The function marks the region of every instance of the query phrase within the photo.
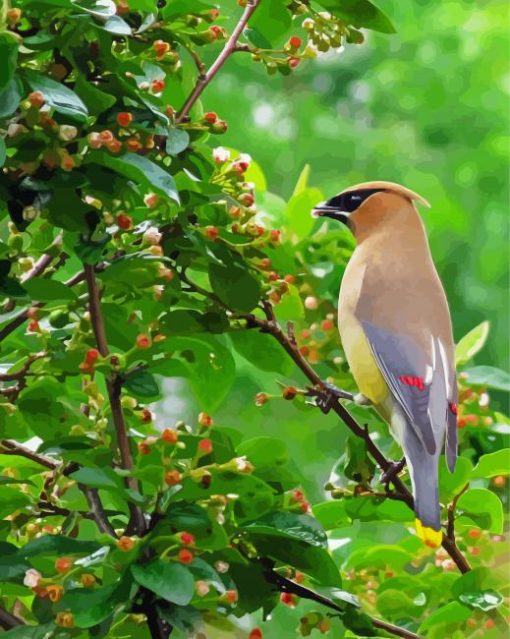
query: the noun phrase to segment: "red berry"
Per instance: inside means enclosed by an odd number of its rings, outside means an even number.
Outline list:
[[[470,529],[468,532],[468,536],[472,539],[478,539],[480,538],[482,534],[480,530],[478,529]]]
[[[250,633],[248,639],[263,639],[263,634],[260,628],[254,628]]]
[[[193,535],[191,533],[183,531],[180,535],[180,541],[185,545],[192,545],[195,543],[195,539]]]
[[[304,494],[301,490],[297,489],[292,492],[292,497],[293,501],[299,502],[303,500],[304,498]]]
[[[289,284],[294,284],[296,280],[295,276],[290,274],[289,274],[284,277],[284,281],[288,283]]]
[[[297,36],[292,36],[289,40],[289,45],[293,48],[297,49],[301,46],[302,42],[302,40]]]
[[[203,116],[203,120],[208,123],[213,124],[217,122],[218,120],[218,115],[214,112],[206,112]]]
[[[111,141],[106,143],[106,146],[108,150],[112,153],[119,153],[122,149],[122,143],[116,138]]]
[[[141,411],[140,418],[143,423],[148,423],[152,421],[152,414],[150,410],[145,408]]]
[[[255,403],[257,406],[261,406],[267,402],[269,398],[267,394],[263,392],[259,392],[255,397]]]
[[[209,454],[211,453],[213,449],[213,445],[211,440],[209,439],[202,439],[199,443],[198,447],[200,451],[204,454]]]
[[[291,607],[295,607],[296,603],[296,599],[294,595],[293,594],[284,592],[280,594],[280,602]]]
[[[101,142],[106,143],[112,142],[114,140],[114,136],[112,132],[109,130],[104,130],[99,133],[99,138]]]
[[[271,272],[267,275],[269,281],[276,281],[280,279],[280,277],[275,271]]]
[[[298,58],[294,58],[294,57],[288,59],[288,66],[292,69],[296,68],[301,62],[302,61]]]
[[[180,472],[176,470],[170,470],[165,473],[164,480],[167,485],[172,486],[176,485],[180,483],[182,479],[182,476]]]
[[[150,339],[147,335],[143,334],[137,336],[136,341],[136,346],[140,349],[146,349],[150,347],[151,343]]]
[[[37,320],[33,320],[29,322],[28,327],[28,331],[31,332],[39,332],[40,329],[39,324]]]
[[[85,357],[85,361],[90,364],[94,363],[99,358],[100,354],[98,350],[94,348],[90,348],[86,353]]]
[[[58,558],[55,562],[55,570],[59,573],[64,573],[68,571],[71,567],[73,564],[73,560],[68,557],[60,557],[62,558]]]
[[[192,563],[194,557],[192,552],[186,549],[181,549],[178,554],[178,557],[179,561],[183,564],[188,564]]]
[[[274,229],[270,231],[270,238],[272,242],[276,242],[275,243],[280,241],[281,233],[281,231],[276,229]]]
[[[150,445],[145,442],[140,442],[138,445],[138,449],[141,455],[146,455],[150,454],[151,450]]]
[[[225,597],[228,603],[232,605],[236,603],[238,600],[238,592],[235,590],[229,590],[225,592]]]
[[[138,139],[134,138],[130,138],[126,143],[127,149],[133,153],[138,151],[142,148],[142,144],[141,143]]]
[[[133,119],[133,115],[129,112],[120,112],[117,116],[117,121],[120,126],[125,127],[129,126],[132,123]]]
[[[156,79],[152,81],[151,86],[153,92],[158,93],[163,91],[165,87],[165,83],[163,79]]]
[[[124,230],[128,230],[132,228],[132,218],[126,214],[122,213],[116,216],[116,222],[120,229]]]
[[[329,331],[333,329],[334,327],[334,325],[332,321],[330,320],[324,320],[321,325],[322,329],[325,331]]]
[[[247,207],[253,206],[254,202],[254,198],[252,194],[250,193],[243,193],[238,198],[240,203]]]
[[[217,227],[213,226],[208,226],[205,231],[206,237],[210,238],[208,239],[215,240],[218,236],[218,231]]]
[[[31,106],[35,108],[39,108],[44,104],[45,100],[44,95],[39,91],[35,91],[31,93],[30,93],[27,98]]]
[[[170,49],[170,44],[162,40],[157,40],[153,43],[153,47],[157,57],[160,58],[164,56]]]

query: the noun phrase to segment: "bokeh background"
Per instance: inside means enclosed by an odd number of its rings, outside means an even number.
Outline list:
[[[376,179],[396,181],[416,191],[432,203],[432,208],[422,210],[433,254],[450,302],[456,340],[487,318],[491,325],[489,340],[474,362],[508,369],[509,357],[508,344],[509,135],[508,122],[508,6],[506,2],[443,2],[386,0],[378,4],[397,26],[395,36],[366,32],[365,44],[331,52],[305,63],[292,76],[268,76],[262,66],[254,65],[245,53],[235,54],[204,94],[205,107],[228,117],[228,133],[210,141],[248,153],[263,167],[268,191],[257,194],[259,207],[277,208],[287,201],[305,164],[311,165],[310,183],[328,198],[351,184]],[[238,374],[228,397],[214,413],[215,423],[231,430],[234,441],[263,434],[283,439],[302,474],[303,485],[312,500],[325,499],[323,487],[342,452],[346,431],[333,416],[300,412],[292,402],[274,401],[258,409],[253,400],[258,391],[277,392],[275,373],[262,373],[235,354]],[[186,382],[172,381],[160,410],[168,417],[195,419],[199,406],[190,399]],[[295,637],[299,612],[280,606],[273,612],[277,619],[266,631],[268,637]],[[359,523],[347,534],[361,543],[366,529]],[[506,397],[497,395],[492,399],[506,412]],[[391,535],[391,527],[383,526],[380,534]],[[342,540],[335,554],[342,560]],[[371,538],[377,533],[370,523]]]

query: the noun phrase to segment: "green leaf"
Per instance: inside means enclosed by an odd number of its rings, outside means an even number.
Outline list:
[[[0,118],[7,117],[13,114],[16,110],[22,97],[21,83],[15,76],[4,89],[0,93]]]
[[[168,154],[174,156],[185,150],[188,146],[190,141],[190,137],[187,131],[177,128],[169,128],[168,130],[166,144],[165,149]]]
[[[119,606],[127,604],[135,592],[132,582],[130,578],[124,577],[120,582],[94,589],[77,588],[72,590],[68,590],[57,607],[61,610],[69,610],[73,613],[76,626],[82,628],[90,628],[100,623],[109,617]]]
[[[244,34],[253,45],[258,48],[267,49],[271,49],[272,47],[271,42],[261,33],[257,29],[251,28],[247,28],[244,30]]]
[[[396,31],[394,26],[385,14],[369,0],[320,0],[320,4],[334,15],[343,20],[348,24],[358,28],[362,27],[384,33],[395,33]]]
[[[316,519],[305,514],[299,514],[288,512],[276,512],[269,513],[254,521],[247,522],[241,527],[252,535],[259,536],[257,535],[280,537],[302,541],[310,545],[323,548],[327,548],[327,537],[320,523]]]
[[[115,15],[116,11],[115,3],[111,0],[71,0],[72,4],[84,11],[99,18],[105,19]]]
[[[300,174],[296,183],[293,191],[292,196],[296,196],[308,188],[308,183],[310,175],[311,169],[310,165],[306,164],[303,168]]]
[[[167,171],[147,158],[133,153],[127,153],[119,157],[114,157],[103,151],[97,151],[90,154],[90,162],[102,165],[135,182],[151,189],[158,193],[168,197],[179,204],[179,198],[174,179]]]
[[[236,351],[252,364],[261,370],[269,372],[276,372],[282,375],[287,376],[291,375],[295,365],[291,359],[272,336],[261,332],[255,329],[231,332],[229,336]]]
[[[292,196],[288,202],[285,211],[285,228],[290,237],[296,240],[301,240],[308,237],[315,223],[315,219],[312,217],[311,212],[315,205],[316,205],[324,199],[323,195],[319,189],[307,187],[301,190]]]
[[[161,394],[157,383],[153,375],[146,371],[142,370],[131,374],[125,378],[123,386],[130,394],[140,398],[156,398]]]
[[[303,302],[296,286],[292,285],[288,285],[288,290],[282,297],[281,301],[274,308],[276,318],[281,321],[294,321],[302,319],[305,317]]]
[[[272,48],[286,38],[288,30],[292,23],[291,14],[282,0],[264,0],[253,15],[250,21],[250,28],[256,31],[267,42],[271,43]]]
[[[4,140],[0,138],[0,169],[4,165],[6,158],[6,146]]]
[[[331,530],[345,526],[351,522],[351,518],[347,513],[345,507],[345,500],[333,500],[331,501],[323,502],[316,504],[312,507],[313,514],[322,525],[325,530]]]
[[[80,74],[77,78],[75,85],[75,90],[77,94],[85,103],[90,114],[95,116],[99,115],[113,106],[116,102],[115,96],[101,90],[90,82],[87,82]]]
[[[5,639],[46,639],[52,635],[56,627],[54,623],[52,622],[45,624],[40,624],[36,626],[22,625],[16,627],[2,634]]]
[[[468,385],[482,386],[507,392],[510,392],[510,374],[507,372],[491,366],[478,366],[464,370],[463,373],[467,376],[466,381]]]
[[[145,565],[132,565],[131,571],[137,583],[147,588],[165,600],[180,605],[187,605],[193,597],[195,589],[194,578],[190,571],[185,567],[179,564],[156,559]]]
[[[497,607],[502,603],[503,599],[502,595],[498,592],[494,590],[486,590],[488,591],[466,593],[459,596],[459,600],[473,608],[477,608],[486,612]]]
[[[510,472],[510,448],[505,448],[492,453],[486,454],[481,456],[471,474],[471,478],[489,478],[500,475],[508,475]]]
[[[419,629],[420,633],[440,624],[452,624],[455,626],[467,620],[472,614],[469,608],[455,601],[449,603],[433,612],[421,625]]]
[[[503,529],[503,508],[499,497],[489,490],[481,488],[472,488],[463,494],[459,499],[457,503],[457,508],[458,512],[472,520],[483,529],[496,534],[501,534]]]
[[[470,331],[463,337],[460,340],[456,346],[455,351],[455,362],[456,366],[461,366],[474,357],[483,347],[487,339],[489,333],[490,325],[489,321],[484,321]]]
[[[256,467],[256,471],[264,468],[273,469],[278,466],[282,466],[288,462],[288,453],[286,445],[280,440],[275,438],[265,436],[261,436],[243,441],[237,448],[238,455],[245,456]]]
[[[375,464],[368,455],[364,441],[357,437],[349,436],[346,441],[345,452],[340,459],[338,463],[338,468],[341,469],[347,478],[359,483],[363,483],[369,481],[373,477],[375,469]]]
[[[119,16],[113,14],[104,24],[102,28],[106,31],[118,35],[132,35],[132,30],[129,24],[123,19]]]
[[[167,338],[165,345],[167,352],[172,354],[170,358],[156,360],[150,368],[153,373],[170,376],[187,378],[194,393],[205,410],[212,412],[220,405],[233,384],[235,377],[235,362],[229,350],[213,337],[201,336],[199,337],[175,337]]]
[[[24,70],[24,75],[33,91],[40,91],[44,96],[46,103],[53,107],[56,111],[80,122],[85,122],[88,115],[88,111],[86,106],[76,93],[64,85],[49,78],[37,72],[30,70]]]
[[[211,263],[209,269],[209,277],[212,289],[217,296],[231,309],[242,312],[248,312],[252,311],[259,301],[261,290],[260,283],[250,273],[245,267],[234,265],[225,266],[220,264]]]
[[[63,300],[72,300],[76,299],[76,295],[74,291],[63,283],[58,281],[45,278],[33,278],[24,282],[24,286],[33,300],[44,302]]]
[[[29,542],[19,550],[18,554],[24,557],[32,557],[43,554],[55,554],[59,555],[88,553],[93,552],[99,549],[101,545],[99,542],[90,540],[83,540],[57,535],[45,535]]]
[[[472,475],[472,465],[469,459],[465,457],[458,457],[456,463],[454,472],[452,474],[448,469],[444,457],[441,457],[439,463],[439,486],[440,500],[444,502],[449,502],[454,496],[460,492],[469,481]]]
[[[468,605],[473,608],[477,608],[486,611],[496,608],[503,600],[502,595],[491,587],[494,581],[494,571],[483,567],[481,568],[476,568],[460,576],[453,584],[451,590],[453,596],[457,598],[460,602]]]
[[[18,42],[15,36],[11,33],[7,31],[0,32],[0,92],[6,89],[13,79],[16,68],[18,53]]]

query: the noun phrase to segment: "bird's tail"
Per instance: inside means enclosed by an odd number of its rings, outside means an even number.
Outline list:
[[[438,455],[430,455],[424,449],[419,456],[411,455],[406,450],[406,457],[410,472],[414,499],[414,509],[417,517],[416,522],[416,535],[428,546],[434,548],[440,546],[442,538],[440,519],[440,510],[438,484]]]

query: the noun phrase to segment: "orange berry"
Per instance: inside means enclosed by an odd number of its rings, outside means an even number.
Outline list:
[[[470,547],[468,548],[469,554],[471,554],[473,556],[477,556],[480,554],[481,550],[481,548],[479,547]]]
[[[492,484],[498,488],[501,488],[505,486],[506,481],[504,476],[497,476],[492,479]]]
[[[213,449],[213,445],[211,440],[209,439],[203,439],[199,442],[198,446],[199,450],[204,454],[209,454],[211,453]]]
[[[144,198],[144,204],[149,208],[154,208],[159,203],[160,199],[160,198],[157,194],[153,193],[148,193]]]
[[[29,94],[27,99],[31,106],[35,108],[39,108],[44,104],[45,100],[45,98],[43,94],[39,91],[34,91]]]
[[[282,394],[283,398],[287,400],[291,400],[295,398],[298,393],[298,391],[295,387],[291,386],[288,387],[284,389]]]
[[[150,410],[148,409],[143,409],[140,414],[140,418],[143,423],[148,423],[152,421],[152,414]]]
[[[172,429],[168,428],[162,432],[161,438],[168,444],[169,444],[173,445],[177,443],[178,439],[178,432]]]
[[[86,587],[90,587],[95,584],[96,580],[95,576],[89,573],[85,573],[81,575],[80,580],[83,586]]]
[[[182,476],[180,472],[176,470],[170,470],[166,472],[164,476],[164,480],[167,485],[172,486],[179,484],[182,480]]]
[[[74,628],[74,615],[70,612],[60,612],[56,614],[55,623],[61,627],[70,628]]]
[[[22,11],[18,8],[12,8],[7,11],[6,16],[6,17],[8,24],[12,26],[17,24],[20,20],[22,15]]]
[[[116,138],[111,141],[107,143],[106,144],[107,149],[112,153],[119,153],[122,149],[122,143]]]
[[[201,426],[205,427],[209,427],[213,426],[214,422],[213,418],[211,416],[204,412],[200,412],[198,418],[198,422]]]
[[[138,445],[138,449],[141,455],[149,455],[151,451],[150,445],[145,442],[140,442]]]
[[[297,36],[292,36],[289,40],[288,44],[293,48],[297,49],[298,48],[301,46],[302,42],[302,40]]]
[[[270,240],[275,243],[279,242],[281,238],[281,231],[277,229],[272,229],[270,232]]]
[[[284,277],[284,281],[288,283],[289,284],[294,284],[296,280],[295,276],[290,274],[289,274]]]
[[[232,605],[238,602],[238,592],[235,590],[227,590],[225,593],[225,597],[228,603]]]
[[[328,331],[333,329],[334,327],[334,325],[332,321],[330,320],[324,320],[321,325],[321,326],[324,331]]]
[[[127,536],[121,536],[117,541],[117,548],[123,552],[127,552],[131,551],[134,547],[135,546],[135,542],[131,537]]]
[[[75,164],[74,160],[71,156],[67,155],[63,157],[63,158],[60,165],[62,169],[66,171],[70,171],[74,168]]]
[[[46,588],[46,592],[49,599],[54,603],[59,601],[62,599],[64,592],[64,588],[60,585],[47,585]]]
[[[117,116],[117,123],[122,127],[128,127],[133,121],[133,115],[129,112],[120,112]]]
[[[58,558],[55,562],[55,570],[59,573],[64,573],[66,572],[72,567],[73,563],[72,559],[68,557],[60,557],[62,558]]]
[[[260,628],[255,628],[253,629],[252,629],[248,637],[248,639],[263,639],[263,634]]]
[[[164,56],[170,49],[170,44],[162,40],[156,40],[153,44],[153,48],[155,52],[157,57],[160,58]]]
[[[136,152],[140,150],[142,147],[142,145],[138,139],[134,138],[130,138],[126,143],[127,149],[132,152]]]
[[[480,539],[480,538],[482,535],[481,531],[478,529],[470,529],[468,532],[468,536],[472,539]]]
[[[99,138],[101,142],[106,144],[107,143],[111,142],[114,140],[114,136],[112,132],[109,130],[104,130],[99,133]]]
[[[257,406],[261,406],[267,402],[269,398],[267,394],[263,392],[259,392],[255,397],[255,403]]]
[[[238,199],[240,203],[247,207],[253,206],[254,202],[254,197],[251,193],[245,192],[240,195]]]
[[[129,5],[127,1],[128,0],[118,0],[116,4],[116,14],[119,15],[125,15],[129,13],[130,11]]]
[[[178,554],[178,558],[181,563],[184,564],[188,564],[192,563],[194,556],[192,552],[187,549],[181,549]]]
[[[489,630],[493,629],[496,625],[495,621],[493,619],[489,619],[485,622],[484,627],[485,629]]]

